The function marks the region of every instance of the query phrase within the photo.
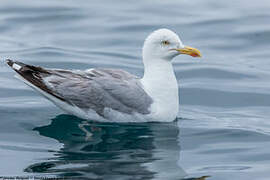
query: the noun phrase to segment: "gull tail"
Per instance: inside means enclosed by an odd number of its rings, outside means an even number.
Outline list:
[[[38,66],[36,66],[25,64],[21,62],[15,61],[8,59],[7,58],[6,63],[20,76],[16,76],[17,78],[21,80],[28,85],[34,89],[40,92],[44,95],[44,93],[50,94],[51,95],[63,101],[64,101],[64,99],[55,93],[45,84],[44,79],[46,77],[50,76],[51,74],[51,72],[50,71]]]
[[[47,89],[47,87],[44,83],[43,81],[43,77],[50,74],[48,71],[40,67],[24,64],[24,63],[7,59],[6,62],[13,70],[19,74],[22,78],[30,83],[35,86],[43,90]]]

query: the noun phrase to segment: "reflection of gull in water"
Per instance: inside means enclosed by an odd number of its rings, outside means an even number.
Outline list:
[[[145,121],[171,121],[175,120],[178,113],[179,100],[178,95],[178,84],[173,69],[171,61],[174,57],[180,54],[187,54],[196,57],[200,57],[200,52],[196,49],[183,45],[177,34],[167,29],[160,29],[148,36],[144,43],[143,50],[144,75],[141,79],[125,71],[116,69],[104,69],[100,68],[83,71],[75,70],[48,69],[17,62],[7,59],[7,64],[13,68],[18,73],[18,77],[28,85],[39,92],[58,106],[67,112],[81,118],[102,121],[140,122]]]
[[[55,153],[55,156],[46,161],[30,165],[24,170],[33,173],[44,173],[55,174],[61,177],[97,179],[108,179],[112,180],[125,179],[141,179],[174,180],[176,176],[178,179],[182,179],[187,175],[179,165],[179,156],[180,152],[179,139],[179,130],[177,122],[169,123],[138,123],[128,124],[100,123],[84,124],[84,127],[92,136],[85,141],[85,133],[77,126],[85,121],[72,116],[66,115],[61,115],[53,119],[50,125],[35,128],[41,135],[55,139],[64,145],[62,149]]]
[[[27,172],[38,173],[54,173],[60,176],[75,178],[112,179],[169,179],[182,178],[187,175],[178,165],[179,153],[180,149],[178,141],[178,137],[179,129],[176,122],[170,123],[149,123],[127,124],[99,123],[95,123],[83,126],[93,135],[85,142],[85,133],[77,127],[83,120],[67,115],[61,115],[53,119],[51,125],[34,128],[42,135],[53,138],[64,144],[63,148],[47,161],[31,165],[25,169]]]

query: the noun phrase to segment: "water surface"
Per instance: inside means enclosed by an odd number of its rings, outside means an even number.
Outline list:
[[[177,122],[163,123],[119,124],[115,123],[87,123],[83,120],[66,114],[13,77],[14,73],[2,62],[0,66],[0,176],[49,177],[63,177],[93,179],[189,179],[208,176],[210,180],[235,179],[239,180],[254,179],[259,180],[268,179],[270,172],[270,113],[269,109],[270,101],[270,60],[270,23],[270,3],[266,0],[215,1],[211,0],[202,1],[196,0],[190,1],[162,0],[132,1],[67,1],[2,0],[0,10],[0,50],[1,60],[9,58],[40,66],[59,68],[82,69],[97,67],[106,67],[121,68],[142,77],[141,48],[145,37],[153,30],[164,27],[172,29],[179,34],[184,44],[201,49],[203,59],[196,59],[186,56],[180,56],[175,59],[174,66],[180,89],[180,110]],[[80,129],[82,123],[85,130]]]

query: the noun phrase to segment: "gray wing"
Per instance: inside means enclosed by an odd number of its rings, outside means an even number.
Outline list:
[[[39,67],[28,65],[18,62],[9,61],[8,63],[11,67],[13,63],[19,64],[22,68],[19,70],[13,69],[18,73],[34,85],[61,100],[83,109],[92,109],[102,116],[105,108],[110,108],[114,110],[129,114],[136,112],[143,114],[148,114],[152,100],[143,89],[137,77],[132,75],[125,71],[114,69],[93,69],[90,71],[78,71],[60,70],[46,69]]]
[[[124,71],[112,69],[94,69],[87,72],[77,71],[73,71],[49,70],[53,75],[44,79],[46,83],[51,89],[62,97],[69,102],[81,108],[86,109],[91,109],[95,110],[98,114],[103,116],[104,108],[110,108],[121,112],[130,114],[136,112],[143,114],[149,114],[149,107],[152,102],[152,100],[146,93],[142,88],[140,83],[136,77]]]

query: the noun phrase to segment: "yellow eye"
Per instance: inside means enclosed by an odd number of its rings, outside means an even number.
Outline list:
[[[171,43],[169,41],[165,40],[161,42],[163,43],[161,44],[165,45],[169,45]]]

